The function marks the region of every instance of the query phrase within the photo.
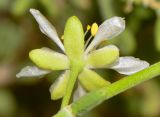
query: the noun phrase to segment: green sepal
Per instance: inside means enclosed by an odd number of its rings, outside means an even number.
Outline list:
[[[70,71],[68,70],[66,70],[65,73],[64,73],[52,84],[50,88],[51,98],[52,100],[56,100],[62,98],[65,94],[68,82],[70,74]]]
[[[84,50],[84,33],[82,25],[80,21],[76,16],[71,16],[73,17],[70,17],[67,21],[64,32],[64,46],[66,51],[66,55],[67,54],[69,58],[73,59],[77,59],[81,58]]]
[[[110,45],[105,47],[104,47],[100,49],[94,51],[89,54],[86,58],[86,66],[90,68],[104,68],[111,64],[117,60],[119,56],[119,50],[116,46],[112,45]]]
[[[110,84],[110,82],[105,80],[95,72],[91,70],[85,68],[80,74],[78,77],[79,80],[81,84],[86,90],[90,91],[95,90],[101,88]]]
[[[69,61],[67,57],[68,56],[63,55],[65,54],[58,53],[47,48],[43,48],[41,49],[35,49],[31,51],[30,50],[29,56],[32,61],[39,67],[44,69],[53,70],[61,70],[68,69],[69,67]]]

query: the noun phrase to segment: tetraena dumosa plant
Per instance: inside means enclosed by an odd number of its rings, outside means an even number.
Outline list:
[[[44,47],[39,49],[35,49],[30,51],[29,56],[32,61],[37,66],[28,66],[24,68],[16,75],[18,78],[23,77],[38,77],[43,76],[55,70],[64,70],[63,74],[50,86],[51,99],[55,100],[58,99],[63,98],[62,102],[61,107],[62,108],[66,107],[69,103],[74,86],[78,79],[78,85],[75,91],[73,100],[76,100],[88,92],[96,90],[110,85],[111,83],[103,78],[94,71],[92,69],[106,68],[115,70],[121,74],[130,75],[144,69],[149,66],[148,62],[130,56],[124,57],[119,57],[119,49],[114,45],[109,45],[100,48],[99,46],[104,40],[111,39],[116,36],[120,34],[125,28],[125,21],[123,18],[115,16],[105,21],[99,26],[95,23],[87,27],[87,31],[84,33],[82,25],[79,19],[75,16],[70,17],[67,21],[65,26],[63,38],[63,43],[59,38],[55,28],[51,24],[39,11],[34,9],[30,9],[31,14],[32,14],[38,23],[40,28],[41,32],[48,36],[50,38],[59,46],[63,53],[59,53],[48,48]],[[91,29],[91,35],[86,44],[84,40],[86,33]],[[93,37],[93,41],[89,40]],[[92,42],[89,44],[90,41]]]

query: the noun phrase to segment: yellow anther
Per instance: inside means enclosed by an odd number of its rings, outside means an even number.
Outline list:
[[[61,39],[64,40],[64,35],[63,36],[62,34]]]
[[[93,23],[91,27],[91,35],[94,36],[95,36],[98,30],[98,26],[97,23]]]
[[[91,26],[89,25],[87,25],[87,31],[90,30]]]

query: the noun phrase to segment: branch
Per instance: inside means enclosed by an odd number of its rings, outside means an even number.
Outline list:
[[[141,71],[129,76],[125,77],[122,79],[113,83],[110,85],[105,87],[89,93],[82,97],[78,100],[70,105],[65,107],[58,112],[54,117],[75,117],[75,115],[82,115],[90,110],[103,102],[108,99],[109,99],[114,96],[122,92],[126,91],[126,90],[136,86],[141,83],[159,75],[160,75],[160,62],[159,62]]]
[[[95,107],[103,102],[108,99],[109,99],[114,96],[118,94],[127,90],[128,89],[138,85],[138,84],[143,83],[143,82],[148,80],[159,75],[160,75],[160,62],[157,63],[141,71],[129,76],[127,76],[120,80],[115,82],[110,85],[95,91],[89,93],[81,98],[75,102],[71,104],[71,108],[73,113],[76,115],[81,115]]]

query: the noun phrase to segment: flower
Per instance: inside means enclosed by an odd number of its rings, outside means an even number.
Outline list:
[[[56,52],[51,49],[44,47],[40,49],[36,49],[32,50],[29,54],[30,59],[39,67],[33,66],[28,66],[22,69],[16,76],[18,77],[36,77],[45,75],[55,70],[65,70],[56,81],[51,85],[50,90],[52,99],[57,99],[62,98],[65,94],[65,89],[66,91],[68,81],[70,77],[71,64],[71,60],[79,61],[83,62],[81,70],[78,76],[78,81],[79,81],[77,90],[76,90],[74,95],[75,99],[85,94],[86,91],[91,91],[106,86],[110,84],[110,82],[105,80],[99,75],[94,71],[92,69],[104,68],[113,69],[122,74],[130,75],[139,71],[149,66],[148,62],[140,60],[140,59],[129,56],[125,57],[119,57],[119,49],[114,45],[108,45],[101,48],[97,48],[100,43],[105,40],[110,39],[120,34],[125,28],[125,22],[123,18],[119,17],[113,17],[105,21],[99,26],[95,23],[91,26],[87,26],[87,32],[91,29],[91,36],[84,46],[84,38],[86,34],[83,30],[82,25],[79,19],[75,16],[70,17],[67,21],[65,28],[63,37],[64,39],[64,46],[59,38],[57,33],[55,29],[51,24],[39,11],[34,9],[30,9],[31,14],[32,14],[38,23],[40,28],[41,32],[48,36],[50,38],[59,46],[63,53]],[[88,43],[93,36],[94,38],[88,46]]]

